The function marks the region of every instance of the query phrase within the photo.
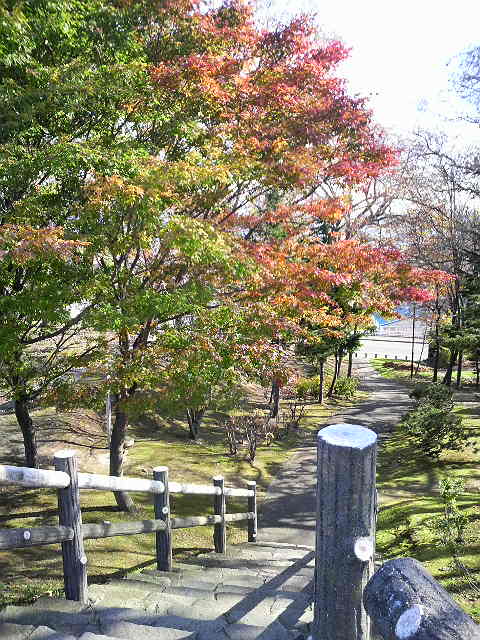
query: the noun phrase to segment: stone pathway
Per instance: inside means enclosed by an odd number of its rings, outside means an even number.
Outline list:
[[[302,447],[292,456],[279,474],[269,487],[260,518],[259,540],[289,543],[299,543],[314,547],[315,541],[315,525],[316,451],[315,442],[308,446]],[[411,403],[406,390],[397,381],[383,378],[369,364],[357,363],[353,373],[361,379],[360,390],[368,392],[371,396],[359,405],[345,410],[332,417],[330,423],[349,422],[370,428],[379,434],[380,446],[382,438],[392,431],[394,426],[407,411]]]
[[[111,640],[117,638],[128,640],[304,640],[308,637],[313,616],[312,602],[314,563],[314,551],[305,547],[260,542],[233,546],[226,555],[212,554],[199,555],[188,564],[176,564],[172,572],[144,571],[118,580],[110,579],[107,584],[89,586],[89,602],[84,604],[44,596],[28,607],[9,606],[0,612],[0,639],[7,640]]]

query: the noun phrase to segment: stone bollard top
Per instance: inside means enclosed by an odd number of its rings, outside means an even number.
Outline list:
[[[376,433],[369,429],[360,425],[344,423],[340,423],[325,427],[318,432],[317,438],[328,444],[335,446],[352,448],[361,450],[373,445],[377,439]]]

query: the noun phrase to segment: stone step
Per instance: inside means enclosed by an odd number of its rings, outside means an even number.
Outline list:
[[[275,559],[255,559],[255,557],[247,558],[235,558],[237,557],[221,554],[215,554],[215,556],[208,554],[197,556],[196,562],[200,563],[206,568],[214,567],[215,568],[227,568],[240,570],[244,571],[246,569],[254,570],[254,569],[270,571],[274,569],[280,570],[291,567],[293,563],[299,567],[307,567],[314,568],[314,554],[307,554],[305,558],[299,558],[294,561]]]
[[[240,559],[246,559],[251,558],[259,560],[264,560],[275,559],[289,561],[300,559],[313,554],[314,550],[306,547],[302,548],[291,546],[271,546],[248,543],[244,543],[232,547],[228,547],[225,556]]]
[[[205,570],[201,573],[188,571],[173,574],[159,571],[145,571],[140,574],[135,574],[137,580],[154,583],[155,584],[164,585],[166,591],[169,587],[184,586],[191,586],[197,588],[204,588],[208,589],[212,585],[219,585],[227,582],[232,585],[241,586],[249,586],[252,588],[262,587],[266,580],[255,571],[246,573],[236,570],[227,570],[214,568],[210,570]]]
[[[107,637],[118,638],[129,640],[184,640],[188,638],[192,640],[197,639],[197,633],[194,631],[163,627],[139,625],[128,622],[121,621],[105,626],[104,631]]]
[[[40,626],[36,628],[32,625],[21,625],[13,623],[0,623],[0,638],[3,640],[75,640],[74,636],[61,633],[59,633],[53,629],[45,626]]]
[[[101,588],[95,586],[89,590],[89,597],[96,611],[123,608],[127,608],[141,611],[145,614],[158,615],[167,614],[171,608],[178,604],[185,604],[192,607],[201,596],[193,592],[187,596],[187,591],[182,595],[160,591],[156,592],[151,590],[147,590],[143,593],[139,592],[131,593],[129,589],[129,580],[125,580],[123,585],[114,585],[111,589],[109,584],[101,585]]]
[[[60,633],[48,627],[44,626],[41,626],[36,628],[32,635],[28,636],[28,640],[75,640],[74,636],[68,634]]]
[[[3,640],[27,640],[30,635],[32,634],[35,629],[35,627],[31,625],[26,625],[18,624],[7,622],[0,622],[0,637]]]
[[[0,623],[13,623],[19,625],[31,625],[36,628],[39,627],[47,627],[66,635],[80,636],[84,631],[90,631],[94,632],[98,631],[98,626],[93,612],[83,608],[81,613],[52,610],[38,606],[29,606],[23,607],[19,606],[9,605],[0,612]]]
[[[86,632],[80,636],[78,640],[116,640],[111,636],[107,636],[103,634],[94,634],[90,632]]]
[[[235,623],[226,625],[224,620],[217,625],[211,624],[207,626],[193,622],[183,621],[179,617],[152,627],[120,622],[110,626],[105,631],[107,635],[100,638],[119,638],[125,640],[250,640],[300,640],[302,633],[298,630],[288,630],[279,621],[273,621],[268,627],[256,625]],[[96,640],[95,635],[90,638],[84,640]]]
[[[296,545],[289,543],[274,542],[270,541],[264,541],[258,540],[254,543],[245,542],[236,544],[235,547],[244,548],[261,548],[284,549],[300,550],[309,551],[314,551],[315,547],[303,545]]]

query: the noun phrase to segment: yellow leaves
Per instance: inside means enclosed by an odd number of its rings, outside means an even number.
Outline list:
[[[280,153],[286,149],[288,148],[289,144],[287,140],[282,138],[278,139],[276,139],[271,146],[272,151],[275,153]]]
[[[39,258],[47,255],[64,260],[74,257],[80,249],[88,245],[90,243],[64,239],[64,230],[60,227],[34,228],[29,226],[13,225],[8,224],[0,226],[0,259],[9,259],[15,262],[22,264],[30,260]]]

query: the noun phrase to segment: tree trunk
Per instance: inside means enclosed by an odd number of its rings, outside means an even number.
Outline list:
[[[280,390],[280,386],[278,381],[274,378],[272,382],[272,386],[271,395],[272,406],[270,412],[270,417],[273,418],[277,417],[279,412]]]
[[[458,358],[457,368],[456,383],[456,387],[460,389],[461,383],[461,379],[463,364],[463,351],[459,351]]]
[[[200,425],[205,411],[202,409],[198,410],[192,409],[187,409],[187,420],[189,427],[189,438],[196,441],[198,437]]]
[[[19,398],[14,400],[14,406],[16,418],[22,432],[24,445],[26,466],[34,468],[38,468],[38,454],[35,429],[30,415],[27,403],[27,396],[22,394]]]
[[[438,371],[440,355],[439,327],[439,315],[437,321],[435,325],[435,350],[433,368],[433,375],[432,382],[437,382],[438,375]]]
[[[439,331],[440,324],[441,314],[439,302],[439,298],[438,285],[437,288],[437,293],[435,303],[436,316],[435,327],[435,348],[433,366],[433,375],[432,382],[437,382],[441,348],[440,347],[440,329]]]
[[[339,358],[338,353],[335,353],[335,361],[334,374],[329,388],[327,393],[327,397],[332,397],[334,390],[336,381],[338,377],[339,365]]]
[[[348,364],[347,377],[350,378],[352,377],[353,359],[353,352],[349,351],[348,356]]]
[[[476,388],[479,388],[480,384],[480,370],[478,353],[477,351],[475,363],[476,376],[476,380],[475,384]]]
[[[451,349],[450,352],[450,356],[449,361],[446,372],[443,379],[442,383],[448,386],[451,386],[452,378],[452,374],[456,359],[456,354],[457,356],[455,349]]]
[[[343,361],[343,355],[341,355],[339,354],[337,366],[337,378],[341,376],[341,369]]]
[[[319,374],[319,391],[318,400],[319,404],[323,404],[324,386],[324,369],[325,361],[321,359],[320,363]]]
[[[432,382],[437,382],[438,377],[438,373],[440,354],[440,346],[437,341],[437,347],[436,345],[435,352],[433,366],[433,373]]]
[[[117,394],[115,397],[115,418],[112,429],[110,444],[110,475],[118,477],[123,476],[123,468],[125,456],[125,443],[128,425],[128,420],[127,415],[122,407],[120,398]],[[128,493],[121,491],[115,491],[114,495],[118,506],[121,510],[133,513],[136,511],[135,505],[132,499]]]

